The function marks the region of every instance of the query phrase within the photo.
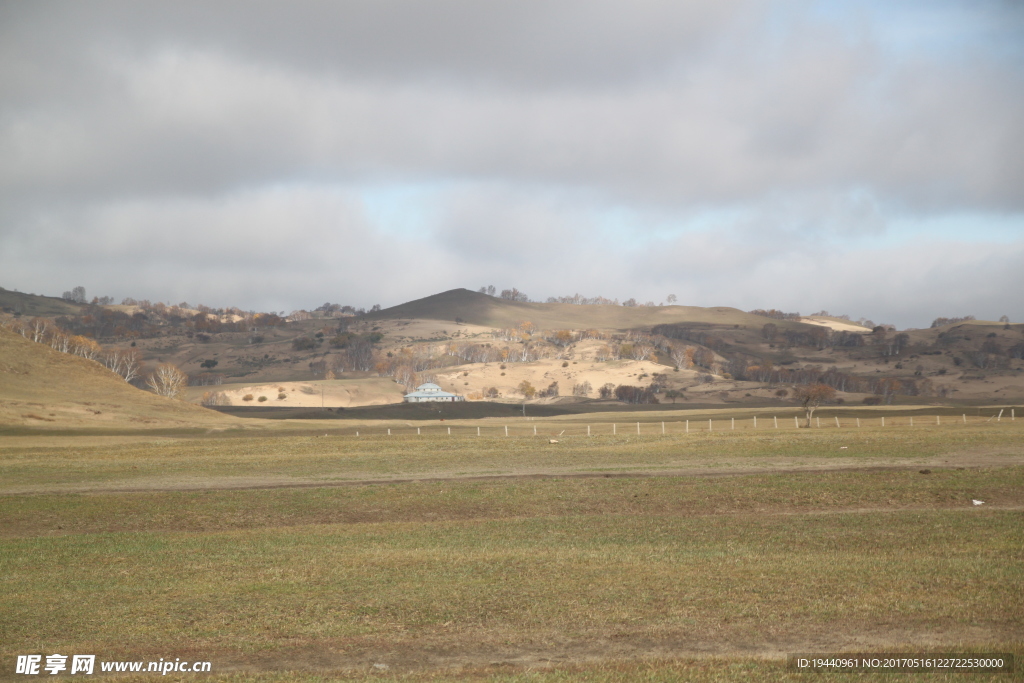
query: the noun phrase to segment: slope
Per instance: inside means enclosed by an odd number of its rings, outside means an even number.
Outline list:
[[[126,384],[122,379],[96,362],[55,351],[42,344],[35,343],[0,327],[0,425],[56,428],[101,427],[124,428],[206,426],[228,426],[235,421],[214,411],[180,401],[161,397]]]
[[[12,291],[0,288],[0,311],[33,317],[38,316],[81,315],[85,306],[58,298]]]

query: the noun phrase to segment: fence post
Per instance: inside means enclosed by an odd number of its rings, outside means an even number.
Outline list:
[[[617,433],[617,426],[614,422],[613,424],[613,435],[616,435]]]
[[[661,426],[661,430],[662,434],[665,434],[665,423],[666,422],[662,421]]]
[[[477,430],[477,436],[480,436],[480,428],[478,425]]]
[[[588,423],[587,428],[587,435],[588,437],[591,436],[591,427]]]
[[[999,413],[997,417],[997,422],[1001,421],[1001,417],[1003,413],[1004,409],[1000,409]]]
[[[963,423],[967,425],[966,414],[963,414]]]
[[[535,424],[534,426],[534,436],[538,435],[537,434],[537,428]]]
[[[835,417],[835,421],[836,421],[837,428],[841,427],[840,426],[839,418],[837,417]]]
[[[913,416],[910,416],[910,426],[913,426]]]
[[[391,429],[389,427],[387,430],[387,433],[390,437],[391,433]]]
[[[735,417],[731,418],[731,429],[734,430],[735,428]]]
[[[640,432],[640,422],[637,422],[637,433],[639,436]]]
[[[796,428],[799,428],[798,418],[795,414],[794,416],[794,423]]]
[[[819,428],[820,428],[820,417],[817,417],[816,420],[816,427]]]
[[[858,428],[860,428],[860,420],[859,418],[860,417],[856,418],[856,423]]]
[[[504,427],[505,433],[506,438],[508,435],[508,428],[506,424]]]
[[[713,431],[712,419],[709,418],[709,432]]]
[[[447,429],[447,434],[450,435],[451,435],[451,429],[449,426]]]
[[[355,436],[356,435],[358,438],[359,434],[358,430],[357,429]]]
[[[420,429],[420,427],[417,427],[417,435],[420,435],[421,434]]]
[[[773,416],[774,422],[774,428],[777,429],[778,429],[778,421],[777,416]]]
[[[757,427],[757,419],[756,414],[753,418],[753,428],[756,429]]]
[[[686,425],[685,429],[685,433],[688,433],[688,418],[685,423]]]
[[[936,415],[936,423],[937,425],[941,425],[940,419],[940,415]]]
[[[884,427],[885,425],[885,418],[886,417],[882,416],[881,421],[881,426]]]

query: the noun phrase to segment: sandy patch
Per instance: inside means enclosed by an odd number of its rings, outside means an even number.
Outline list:
[[[841,322],[828,318],[817,316],[801,317],[800,322],[813,325],[828,327],[836,331],[844,331],[864,333],[869,333],[871,330],[863,326],[850,322]]]

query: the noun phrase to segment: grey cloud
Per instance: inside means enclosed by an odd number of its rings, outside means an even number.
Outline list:
[[[158,284],[216,304],[205,291],[288,309],[290,297],[323,299],[325,287],[354,293],[352,303],[392,303],[446,287],[489,283],[520,286],[535,296],[573,292],[661,300],[670,288],[698,303],[809,307],[798,273],[831,283],[815,290],[852,303],[873,300],[910,320],[916,314],[856,279],[873,259],[906,276],[907,301],[936,304],[958,295],[948,274],[985,266],[1007,287],[1017,277],[998,248],[978,238],[975,261],[948,246],[904,255],[889,246],[872,256],[871,239],[891,233],[893,218],[962,213],[982,215],[1024,212],[1024,71],[1019,38],[1024,14],[1014,3],[947,3],[923,29],[915,3],[880,4],[851,23],[818,3],[739,0],[724,2],[482,2],[394,0],[326,3],[310,2],[0,3],[0,266],[9,286],[41,289],[45,278],[73,276],[50,291],[82,284],[116,293],[163,298]],[[429,186],[429,207],[409,205],[424,227],[401,234],[363,211],[361,195],[369,186]],[[748,274],[764,275],[778,301],[751,300],[765,291]],[[843,254],[853,254],[859,269],[843,266]],[[123,283],[151,283],[146,294]],[[976,283],[962,291],[989,292]]]

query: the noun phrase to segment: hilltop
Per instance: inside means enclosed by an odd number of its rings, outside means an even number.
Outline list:
[[[63,298],[24,293],[0,288],[0,311],[5,313],[21,315],[32,317],[37,316],[43,316],[80,315],[86,307],[84,305],[68,301]]]
[[[696,323],[712,325],[736,325],[760,328],[766,321],[762,318],[730,307],[654,306],[586,305],[510,301],[460,288],[433,295],[367,314],[365,320],[388,320],[417,319],[462,322],[475,325],[499,328],[514,327],[523,321],[530,321],[540,329],[583,329],[622,330],[648,328],[661,324]],[[786,320],[787,325],[798,324]]]

